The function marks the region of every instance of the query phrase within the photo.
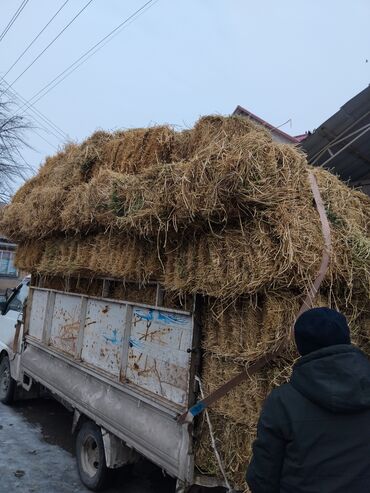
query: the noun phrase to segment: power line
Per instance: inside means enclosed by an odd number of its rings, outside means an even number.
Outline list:
[[[30,130],[40,137],[43,140],[57,151],[58,149],[55,145],[50,142],[45,138],[33,127],[31,127]],[[39,128],[43,130],[44,130],[45,133],[50,134],[50,130],[49,132],[48,129],[41,124]],[[15,104],[19,107],[19,105],[15,100]],[[15,93],[14,89],[10,91],[13,93]],[[15,99],[21,99],[16,96],[15,95]],[[58,139],[58,136],[54,134],[52,135],[56,136]]]
[[[26,108],[29,109],[35,113],[47,124],[56,130],[63,138],[68,140],[69,139],[69,135],[65,132],[49,118],[41,112],[41,111],[34,107]],[[14,88],[10,89],[9,84],[4,80],[2,81],[8,86],[7,90],[9,90],[14,94],[16,98],[23,102],[22,109],[24,106],[27,102],[27,100],[18,93]]]
[[[70,0],[66,0],[48,22],[35,38],[31,42],[13,64],[3,76],[1,77],[0,82],[4,82],[7,86],[8,90],[10,89],[10,85],[4,80],[6,76],[24,55],[41,35]],[[67,141],[70,137],[59,127],[47,117],[41,113],[38,109],[34,108],[29,108],[41,119],[54,130],[58,132],[59,136],[53,133],[54,137],[60,138],[60,136]],[[26,101],[18,92],[13,89],[11,90],[17,98],[24,104]],[[19,109],[22,105],[18,105]]]
[[[11,19],[8,24],[0,35],[0,42],[1,42],[16,20],[19,16],[20,14],[27,4],[29,0],[23,0],[21,4]]]
[[[36,114],[36,117],[31,115],[40,125],[40,119],[47,125],[48,125],[51,130],[48,130],[41,122],[41,127],[46,133],[51,133],[58,139],[62,138],[64,140],[68,140],[69,136],[61,129],[47,117],[36,108],[28,108]],[[8,87],[7,89],[13,96],[17,100],[21,101],[21,104],[16,103],[20,110],[23,102],[23,106],[26,101],[17,91]],[[9,86],[5,80],[3,82]],[[30,113],[27,111],[28,115]]]
[[[68,28],[83,12],[92,2],[94,0],[89,0],[84,6],[72,19],[43,50],[37,56],[26,68],[10,85],[11,88],[36,62],[55,42]]]
[[[58,147],[57,147],[44,137],[38,132],[34,129],[31,130],[40,138],[45,142],[51,146],[56,151],[58,151]]]
[[[36,129],[37,128],[44,131],[45,133],[49,135],[53,135],[58,141],[59,143],[61,140],[61,136],[54,132],[52,129],[45,127],[43,123],[40,123],[40,121],[37,117],[33,116],[33,119],[36,121],[37,125]],[[35,128],[31,127],[31,130],[41,137],[35,130]],[[47,141],[47,142],[51,145],[49,141]],[[16,103],[18,107],[20,106]]]
[[[37,35],[29,44],[25,49],[19,56],[3,76],[2,79],[4,79],[15,66],[23,57],[33,45],[42,34],[57,16],[69,1],[70,0],[66,0],[53,16],[51,18],[43,28]]]
[[[128,17],[109,33],[105,36],[82,55],[77,59],[57,76],[29,99],[27,103],[25,104],[26,110],[35,104],[76,70],[92,56],[103,47],[124,28],[133,22],[142,14],[160,0],[150,0]],[[48,90],[44,92],[47,88]],[[23,110],[22,106],[21,110]]]
[[[0,35],[0,41],[4,38],[6,34],[14,23],[17,18],[18,17],[25,6],[26,4],[25,0],[23,0],[20,6],[15,13],[9,22]]]

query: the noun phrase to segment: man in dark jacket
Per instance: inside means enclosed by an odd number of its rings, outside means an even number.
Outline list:
[[[318,308],[307,311],[299,317],[294,327],[296,344],[301,357],[295,365],[289,382],[273,390],[266,400],[259,421],[256,440],[253,446],[253,457],[247,472],[247,481],[252,493],[370,493],[370,364],[366,356],[357,348],[351,345],[349,331],[345,317],[336,311],[326,308]]]

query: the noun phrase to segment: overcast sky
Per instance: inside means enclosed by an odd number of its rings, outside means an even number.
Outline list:
[[[294,135],[313,129],[338,110],[340,106],[368,85],[370,73],[370,0],[160,0],[153,5],[69,77],[37,103],[36,107],[74,140],[81,140],[98,128],[111,129],[145,126],[155,123],[168,123],[190,127],[200,115],[213,113],[228,114],[239,104],[277,126],[291,119],[282,129]],[[13,86],[22,97],[28,99],[116,26],[144,4],[146,0],[93,0],[83,13]],[[4,74],[65,0],[29,0],[19,17],[0,43],[0,73]],[[70,0],[60,13],[22,59],[5,78],[11,84],[18,76],[88,1]],[[36,152],[26,151],[26,158],[35,168],[63,142],[63,138],[51,135],[39,127],[38,131],[50,144],[31,131],[25,136]],[[6,27],[22,0],[0,0],[0,32]]]

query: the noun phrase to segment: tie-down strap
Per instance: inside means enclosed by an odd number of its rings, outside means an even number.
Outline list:
[[[286,344],[293,335],[293,326],[287,339],[283,340],[277,349],[272,352],[267,353],[248,366],[245,371],[237,375],[203,399],[198,402],[177,418],[179,423],[192,422],[195,416],[199,415],[202,411],[227,394],[235,387],[256,373],[282,353]],[[324,245],[321,263],[318,274],[307,294],[304,300],[296,318],[312,307],[316,295],[323,281],[329,266],[331,249],[331,236],[330,227],[325,208],[318,186],[316,179],[312,171],[308,170],[308,176],[316,207],[320,217],[322,233],[324,240]]]

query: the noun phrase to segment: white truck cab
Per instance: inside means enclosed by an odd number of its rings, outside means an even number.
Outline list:
[[[14,360],[14,341],[16,333],[16,329],[17,321],[21,319],[23,307],[28,295],[30,279],[29,275],[17,286],[0,299],[0,402],[9,403],[13,397],[15,388],[15,384],[11,374],[11,366],[10,362]]]

